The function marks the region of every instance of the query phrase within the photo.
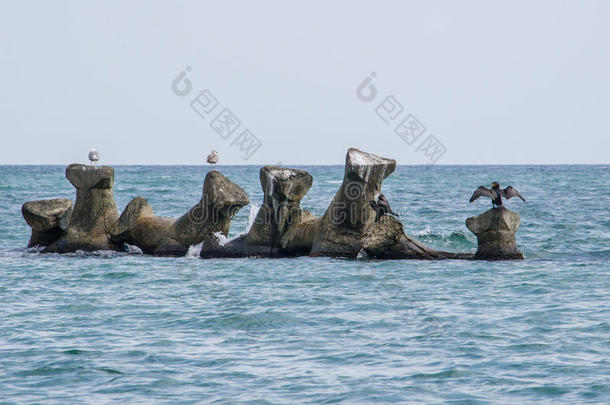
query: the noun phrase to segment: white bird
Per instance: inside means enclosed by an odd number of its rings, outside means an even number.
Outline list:
[[[212,150],[212,152],[207,156],[206,160],[210,165],[214,165],[218,162],[219,158],[216,150]]]
[[[88,157],[90,161],[92,166],[95,165],[95,162],[99,161],[100,157],[99,156],[98,150],[97,152],[95,148],[92,148],[88,155]]]

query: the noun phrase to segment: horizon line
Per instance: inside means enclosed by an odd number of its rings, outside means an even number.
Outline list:
[[[424,167],[445,166],[605,166],[610,165],[610,163],[507,163],[491,164],[487,163],[457,164],[446,164],[440,163],[428,164],[424,163],[414,164],[399,164],[398,162],[396,166],[420,166]],[[294,166],[344,166],[346,163],[338,163],[334,164],[284,164],[280,165],[276,164],[218,164],[213,167],[232,167],[241,166],[245,167],[254,166],[260,167],[269,166],[287,167]],[[137,164],[129,163],[125,164],[121,163],[118,164],[114,163],[106,165],[95,165],[98,166],[174,166],[211,167],[209,164],[197,164],[157,163]],[[87,163],[81,163],[75,162],[70,164],[54,163],[35,164],[29,163],[1,163],[0,167],[15,166],[68,166],[72,164],[80,164],[87,165]]]

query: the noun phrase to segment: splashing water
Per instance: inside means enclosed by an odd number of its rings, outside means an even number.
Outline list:
[[[361,260],[365,260],[369,259],[369,256],[364,249],[360,249],[360,250],[357,255],[356,259]]]
[[[245,230],[230,238],[228,238],[222,232],[218,232],[212,233],[217,239],[220,246],[224,246],[227,243],[247,234],[250,230],[256,219],[260,207],[253,203],[250,207],[249,215]]]
[[[244,233],[247,234],[250,230],[255,221],[258,214],[258,212],[260,208],[258,205],[254,204],[253,203],[250,207],[249,215],[248,220],[245,231]]]
[[[422,236],[429,235],[431,234],[431,230],[429,225],[427,225],[424,229],[413,232],[413,235],[418,236]]]
[[[203,242],[195,245],[191,245],[185,255],[186,258],[199,258],[203,243]]]
[[[125,243],[124,245],[126,253],[131,254],[143,254],[143,252],[138,246],[132,245]]]

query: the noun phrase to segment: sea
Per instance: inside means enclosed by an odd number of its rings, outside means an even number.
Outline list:
[[[275,259],[199,259],[200,246],[193,246],[183,258],[148,257],[132,246],[124,252],[45,254],[26,248],[30,232],[19,210],[25,201],[62,197],[75,198],[75,190],[65,178],[65,166],[0,166],[0,404],[65,404],[98,403],[142,404],[249,403],[259,404],[336,403],[450,403],[454,404],[523,403],[549,404],[564,403],[609,404],[610,396],[610,166],[398,166],[381,188],[409,235],[440,251],[476,252],[476,237],[465,227],[465,220],[492,207],[489,199],[467,202],[476,188],[494,181],[517,188],[527,201],[512,199],[505,204],[522,217],[516,240],[526,259],[519,261],[465,261],[371,260],[303,257]],[[146,198],[157,215],[178,218],[200,199],[207,166],[115,166],[115,198],[120,212],[136,195]],[[219,166],[218,170],[245,189],[252,203],[239,211],[231,224],[230,238],[245,233],[263,199],[258,166]],[[344,166],[301,166],[315,177],[313,185],[302,201],[302,207],[322,216],[342,182]]]

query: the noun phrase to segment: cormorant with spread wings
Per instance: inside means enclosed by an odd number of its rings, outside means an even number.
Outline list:
[[[526,201],[524,197],[515,189],[511,185],[501,190],[499,183],[493,181],[491,190],[483,185],[477,188],[470,199],[470,204],[481,196],[488,197],[492,200],[492,207],[502,207],[502,197],[509,199],[515,196],[519,198],[523,201]]]

